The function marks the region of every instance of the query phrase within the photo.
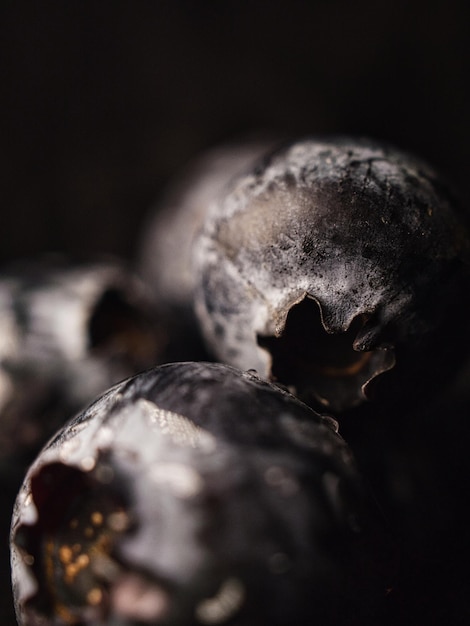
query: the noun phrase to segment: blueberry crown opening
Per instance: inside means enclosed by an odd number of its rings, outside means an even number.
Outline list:
[[[90,317],[88,324],[88,335],[90,349],[94,352],[120,356],[138,364],[142,362],[145,366],[151,361],[152,357],[157,351],[157,334],[153,328],[148,314],[136,303],[131,302],[125,293],[117,288],[110,288],[103,293],[97,302]]]
[[[79,625],[86,614],[95,619],[100,619],[106,609],[107,588],[120,573],[120,565],[114,554],[114,546],[118,535],[129,530],[131,525],[127,505],[120,489],[108,482],[112,470],[105,464],[98,465],[93,472],[85,472],[61,463],[51,463],[43,467],[32,477],[31,491],[37,510],[37,521],[33,526],[23,525],[17,529],[14,540],[23,553],[25,562],[29,565],[38,584],[37,592],[26,600],[26,611],[50,617],[62,624]]]
[[[296,394],[309,404],[318,404],[334,412],[341,412],[361,403],[366,400],[365,387],[370,380],[393,366],[394,362],[393,351],[383,348],[378,348],[367,351],[360,351],[354,348],[354,341],[368,319],[363,315],[357,316],[346,331],[341,333],[328,333],[322,323],[320,306],[314,298],[306,297],[292,307],[288,313],[285,326],[280,336],[258,336],[258,345],[270,353],[271,359],[271,368],[270,375],[273,380],[293,389]]]

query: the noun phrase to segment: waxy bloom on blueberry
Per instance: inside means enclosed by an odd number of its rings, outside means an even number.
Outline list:
[[[339,413],[364,402],[368,397],[411,400],[425,390],[429,394],[438,379],[440,388],[465,354],[457,346],[468,339],[468,315],[460,303],[469,285],[468,236],[448,191],[434,171],[424,163],[393,148],[372,142],[345,138],[328,140],[302,139],[272,153],[248,173],[238,177],[218,202],[214,202],[193,248],[196,278],[196,308],[207,342],[218,359],[239,367],[256,369],[259,374],[288,386],[306,401]]]
[[[249,373],[243,373],[226,365],[205,363],[176,363],[153,368],[114,387],[80,415],[68,423],[44,449],[27,474],[16,503],[11,533],[13,581],[18,621],[21,626],[87,624],[157,625],[264,624],[274,625],[319,623],[334,626],[363,622],[382,601],[387,590],[380,546],[386,547],[379,517],[371,505],[348,448],[336,431],[335,421],[317,414],[289,394]]]

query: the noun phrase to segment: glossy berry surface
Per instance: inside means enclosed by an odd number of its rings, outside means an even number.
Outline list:
[[[306,138],[271,153],[250,172],[239,177],[213,207],[193,248],[197,278],[196,308],[207,342],[218,359],[242,368],[255,368],[260,374],[287,385],[305,401],[340,414],[371,398],[409,402],[430,395],[436,383],[442,384],[453,373],[465,354],[454,347],[468,339],[468,323],[459,303],[469,284],[468,237],[451,194],[435,172],[426,164],[391,147],[370,141],[344,138],[319,140]]]
[[[331,419],[316,414],[292,396],[255,376],[224,365],[205,363],[175,363],[154,368],[116,386],[64,427],[42,452],[27,474],[16,503],[12,527],[13,584],[18,620],[21,626],[83,624],[155,625],[230,624],[236,625],[337,624],[366,623],[386,594],[382,527],[368,498],[350,452]]]

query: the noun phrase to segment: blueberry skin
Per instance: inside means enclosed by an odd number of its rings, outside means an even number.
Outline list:
[[[15,485],[16,492],[26,470],[42,447],[65,421],[88,405],[95,397],[120,380],[159,362],[167,341],[141,281],[119,260],[109,258],[77,263],[61,256],[52,255],[13,264],[3,269],[0,279],[0,478]]]
[[[330,625],[366,623],[385,597],[387,571],[382,526],[369,500],[348,448],[336,431],[335,421],[315,413],[291,395],[251,374],[218,363],[184,363],[159,366],[117,385],[69,423],[46,446],[29,471],[16,501],[11,534],[13,585],[19,624],[136,624],[201,624],[268,625],[321,623]]]
[[[237,178],[213,207],[193,247],[196,278],[196,310],[208,345],[218,359],[243,369],[254,368],[262,375],[290,386],[306,402],[339,414],[374,398],[385,403],[421,401],[447,380],[457,369],[466,351],[455,346],[468,345],[468,313],[461,303],[469,285],[469,236],[454,200],[441,178],[425,163],[392,147],[363,139],[339,138],[326,139],[304,138],[273,152],[248,173]]]

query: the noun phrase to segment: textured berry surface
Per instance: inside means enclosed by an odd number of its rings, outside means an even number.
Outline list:
[[[369,619],[385,597],[384,535],[374,509],[370,505],[350,452],[331,419],[316,414],[287,393],[249,373],[243,373],[228,366],[205,363],[177,363],[154,368],[116,386],[70,423],[47,445],[29,471],[17,500],[12,527],[12,566],[18,619],[21,625],[46,624],[306,624],[316,620],[323,624],[353,624]]]
[[[18,261],[3,268],[0,278],[0,559],[3,564],[0,575],[0,592],[5,610],[0,621],[10,624],[13,618],[8,560],[8,534],[14,500],[27,469],[42,447],[58,428],[112,384],[144,368],[161,361],[168,344],[168,336],[163,330],[163,324],[154,311],[143,285],[122,261],[108,257],[74,263],[63,255],[46,255],[35,259]]]
[[[219,359],[243,368],[254,368],[261,374],[291,386],[302,398],[340,412],[362,403],[369,396],[381,397],[383,383],[388,399],[418,397],[424,389],[429,395],[438,369],[440,383],[458,363],[459,352],[451,347],[454,341],[467,337],[467,321],[459,306],[461,295],[468,287],[468,239],[451,196],[438,176],[424,163],[393,148],[368,141],[344,139],[301,140],[275,151],[250,172],[236,179],[222,199],[214,205],[193,250],[197,276],[197,311],[210,346]]]

